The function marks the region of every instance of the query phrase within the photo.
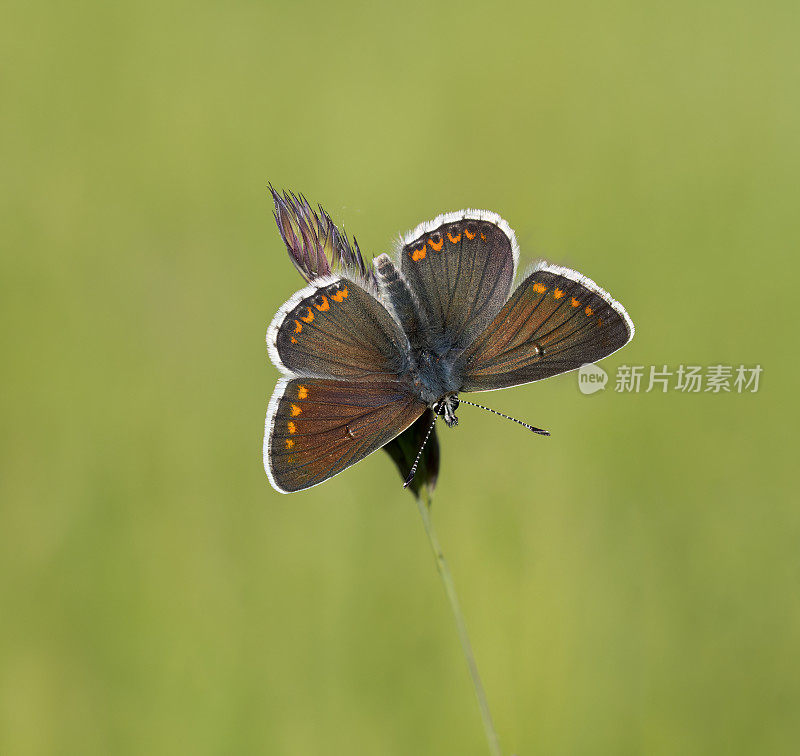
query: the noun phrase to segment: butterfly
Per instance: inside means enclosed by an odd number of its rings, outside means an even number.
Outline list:
[[[309,284],[292,295],[276,314],[267,331],[268,356],[282,374],[267,407],[263,452],[265,469],[272,487],[285,494],[321,484],[392,441],[427,412],[455,426],[461,393],[487,391],[525,384],[572,370],[604,358],[625,345],[634,336],[634,326],[624,307],[592,280],[571,269],[540,262],[514,287],[520,257],[515,234],[500,216],[490,211],[466,210],[440,215],[403,236],[396,256],[381,254],[367,267],[356,245],[354,251],[321,208],[322,220],[292,195],[283,194],[286,200],[298,202],[293,211],[315,221],[299,228],[280,215],[280,197],[274,192],[279,229]],[[341,262],[337,274],[318,250],[324,248]]]

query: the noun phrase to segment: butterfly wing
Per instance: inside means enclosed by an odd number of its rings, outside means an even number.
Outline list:
[[[319,484],[341,472],[383,446],[401,433],[423,414],[427,405],[411,396],[397,381],[353,381],[298,377],[280,379],[270,402],[266,420],[264,447],[264,466],[271,483],[276,490],[283,493],[295,492]]]
[[[349,279],[327,276],[316,279],[308,286],[294,294],[278,311],[267,332],[269,354],[274,364],[285,374],[291,376],[312,376],[348,379],[386,380],[395,377],[403,370],[408,360],[406,336],[381,303],[367,291]]]
[[[419,226],[404,238],[401,253],[401,270],[426,317],[434,341],[443,335],[449,344],[458,348],[466,345],[488,325],[507,300],[516,271],[518,250],[513,232],[502,218],[491,212],[467,210],[440,216]]]
[[[517,288],[491,323],[461,355],[456,368],[463,376],[462,391],[478,391],[504,388],[531,382],[575,369],[586,363],[596,362],[622,347],[634,336],[634,326],[624,307],[590,279],[570,269],[541,263]]]
[[[321,277],[293,295],[277,313],[266,335],[271,359],[286,376],[278,382],[267,412],[264,445],[264,466],[273,488],[286,494],[320,484],[389,442],[413,423],[427,408],[397,378],[409,361],[407,337],[382,304],[366,290],[348,278]]]

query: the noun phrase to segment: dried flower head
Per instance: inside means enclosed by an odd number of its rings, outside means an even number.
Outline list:
[[[275,205],[274,214],[279,231],[295,267],[307,281],[334,273],[341,273],[367,285],[372,290],[375,286],[374,272],[365,263],[355,237],[351,244],[346,234],[338,229],[326,211],[320,205],[315,212],[304,196],[285,191],[282,196],[270,185],[270,189]]]

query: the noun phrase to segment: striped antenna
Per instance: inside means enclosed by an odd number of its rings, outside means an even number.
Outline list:
[[[477,407],[495,414],[519,424],[533,432],[545,436],[550,436],[550,432],[536,427],[500,412],[480,404],[475,403],[459,398],[459,403]]]
[[[434,412],[433,419],[425,436],[408,476],[402,485],[404,489],[410,485],[416,473],[421,456],[435,425],[437,415]]]

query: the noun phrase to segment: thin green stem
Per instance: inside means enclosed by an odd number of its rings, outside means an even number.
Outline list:
[[[418,506],[429,541],[435,557],[437,568],[454,616],[464,656],[466,660],[479,706],[491,756],[501,756],[499,741],[494,727],[486,696],[478,670],[451,574],[438,540],[431,518],[431,495],[427,485],[423,485],[421,492],[424,496],[417,499]]]

